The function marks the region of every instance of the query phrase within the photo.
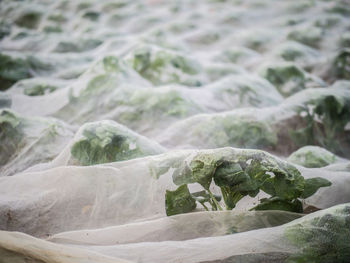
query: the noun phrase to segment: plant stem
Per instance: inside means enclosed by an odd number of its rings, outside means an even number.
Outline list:
[[[225,187],[221,187],[222,196],[225,204],[226,210],[231,210],[230,205],[228,203],[228,194],[226,190],[225,191]]]
[[[217,211],[218,210],[215,204],[215,202],[214,204],[211,198],[209,198],[209,202],[212,208],[212,211]]]
[[[235,204],[237,204],[239,200],[240,201],[243,197],[243,195],[237,192],[237,194],[236,192],[233,196],[233,200]]]
[[[199,203],[206,209],[204,210],[209,211],[208,207],[203,203]]]
[[[232,210],[236,205],[244,196],[238,192],[231,192],[229,188],[225,187],[221,187],[221,190],[224,201],[226,208],[226,210]]]
[[[207,189],[208,192],[211,198],[219,210],[222,211],[223,210],[219,203],[217,201],[215,197],[209,189]]]

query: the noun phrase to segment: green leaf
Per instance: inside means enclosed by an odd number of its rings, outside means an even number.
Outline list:
[[[173,182],[177,185],[187,184],[191,183],[195,183],[195,179],[193,177],[191,169],[185,161],[182,165],[180,163],[179,167],[175,169],[172,175]]]
[[[307,198],[311,196],[315,193],[316,193],[319,188],[324,187],[330,186],[332,183],[326,179],[319,177],[317,177],[315,178],[306,179],[305,182],[305,186],[303,194],[300,196],[303,198]]]
[[[183,213],[187,213],[193,211],[196,207],[196,201],[192,196],[189,191],[188,186],[185,184],[179,187],[174,191],[167,190],[165,196],[166,213],[168,217],[169,216]]]
[[[249,178],[250,179],[246,181],[241,184],[238,185],[233,187],[232,190],[239,193],[244,196],[247,195],[254,197],[259,193],[259,184],[255,181]]]
[[[273,181],[276,194],[276,195],[282,199],[287,200],[292,200],[296,198],[301,197],[300,196],[304,190],[305,181],[303,177],[300,175],[295,174],[292,178],[290,178],[283,174],[276,174]]]
[[[272,196],[276,196],[276,193],[273,182],[274,179],[272,178],[268,178],[263,184],[261,188],[261,190],[262,190],[266,193]]]
[[[252,210],[280,210],[293,212],[302,213],[303,211],[302,203],[297,199],[290,201],[283,200],[277,197],[271,197],[273,198],[266,199],[262,199],[260,204],[253,208]]]
[[[213,156],[209,154],[200,154],[190,163],[190,167],[192,171],[192,175],[194,179],[194,181],[199,183],[200,184],[207,190],[208,190],[214,175],[217,166],[221,164],[220,158],[214,155],[215,156]]]
[[[205,189],[209,189],[212,179],[213,176],[212,171],[208,165],[203,162],[199,160],[193,160],[195,161],[191,162],[191,166],[192,174],[195,180],[195,182],[197,182],[202,185]]]
[[[252,160],[252,161],[247,167],[245,171],[249,176],[260,183],[263,183],[266,179],[270,177],[270,176],[265,173],[268,171],[268,168],[266,167],[266,163],[262,162],[264,161],[256,160]]]
[[[20,123],[21,121],[19,117],[13,112],[9,110],[5,109],[2,109],[0,112],[0,125],[5,123],[9,124],[12,128],[16,128]]]
[[[249,180],[249,176],[242,170],[241,166],[237,163],[231,163],[227,161],[224,161],[216,170],[214,176],[214,181],[216,185],[221,186],[232,186],[237,185],[243,183],[248,180]]]

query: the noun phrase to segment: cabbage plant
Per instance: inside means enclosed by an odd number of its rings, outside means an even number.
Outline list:
[[[307,179],[303,177],[297,168],[287,162],[281,160],[263,151],[255,150],[242,150],[229,148],[225,148],[214,152],[202,152],[197,154],[189,163],[185,163],[175,170],[173,176],[173,182],[180,186],[174,191],[167,190],[165,195],[166,209],[167,215],[171,215],[193,211],[196,207],[197,202],[202,205],[205,210],[232,210],[241,199],[246,196],[255,197],[261,191],[265,192],[270,197],[261,199],[259,204],[251,209],[254,210],[282,210],[303,213],[303,208],[301,200],[310,197],[321,187],[331,186],[331,182],[323,178],[318,177]],[[203,187],[203,191],[190,193],[188,186],[190,183],[198,183]],[[220,191],[220,195],[215,195],[212,191],[212,186],[217,187]],[[224,206],[219,202],[222,198]]]

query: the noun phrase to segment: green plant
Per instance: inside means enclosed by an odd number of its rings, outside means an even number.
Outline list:
[[[40,12],[34,11],[27,11],[16,18],[15,23],[18,26],[30,29],[35,29],[38,25],[40,21],[42,15]]]
[[[349,262],[350,254],[350,206],[344,206],[333,211],[328,211],[321,216],[316,217],[298,224],[287,227],[286,232],[287,239],[295,246],[301,249],[301,251],[294,254],[287,259],[287,263],[306,263],[313,262],[317,263],[340,262]]]
[[[13,57],[3,54],[0,53],[0,90],[5,90],[12,86],[16,81],[28,78],[30,78],[32,74],[30,72],[30,66],[27,60],[22,59]]]
[[[174,215],[176,214],[189,212],[196,208],[196,202],[195,198],[193,198],[188,189],[187,185],[183,185],[174,191],[171,191],[167,190],[166,195],[166,211],[168,216]]]
[[[36,96],[45,95],[45,94],[54,92],[57,88],[57,87],[50,85],[44,84],[40,84],[32,87],[28,87],[24,89],[24,94],[28,96]]]
[[[195,86],[200,84],[194,76],[200,72],[200,67],[195,61],[182,55],[166,50],[154,50],[148,47],[143,47],[135,50],[130,62],[131,66],[143,77],[156,85],[159,85],[167,83],[180,83],[188,85]]]
[[[350,80],[350,73],[349,69],[350,65],[350,48],[343,48],[337,55],[334,59],[332,64],[331,73],[336,79],[343,79]]]
[[[301,29],[297,30],[294,30],[289,33],[287,37],[289,40],[293,40],[301,43],[318,49],[323,36],[323,33],[321,29],[316,27],[312,27],[310,28]]]
[[[137,146],[134,148],[130,146],[134,143],[124,134],[120,134],[113,126],[103,125],[105,126],[99,125],[101,126],[96,125],[96,126],[87,127],[83,132],[83,138],[79,140],[72,146],[71,151],[72,156],[82,165],[91,165],[95,164],[113,162],[119,160],[125,160],[132,156],[136,157],[141,155],[140,151]]]
[[[81,165],[85,166],[103,163],[113,162],[131,159],[148,155],[160,154],[163,150],[159,145],[147,140],[147,139],[138,135],[121,125],[113,122],[106,121],[102,122],[89,123],[82,128],[82,133],[79,139],[77,139],[71,148],[71,152],[73,159]]]
[[[20,144],[23,139],[23,134],[20,127],[21,123],[21,119],[16,114],[9,110],[5,109],[0,110],[0,142],[1,140],[0,147],[0,166],[6,164],[10,160],[12,156],[20,146]]]
[[[294,65],[290,64],[278,66],[273,66],[267,67],[263,73],[263,77],[265,78],[276,87],[283,96],[289,96],[301,90],[305,89],[305,85],[307,81],[306,75],[302,69]]]
[[[337,162],[337,156],[323,148],[316,146],[306,146],[299,149],[290,155],[287,160],[292,163],[304,166],[310,168],[323,167],[334,163]]]
[[[350,106],[348,102],[338,96],[332,95],[327,95],[310,101],[303,106],[298,108],[298,115],[305,120],[306,125],[305,127],[295,131],[290,131],[290,136],[298,146],[305,145],[319,145],[334,152],[341,152],[341,146],[336,138],[342,133],[344,132],[345,127],[350,120]]]
[[[295,167],[286,162],[280,160],[265,152],[256,150],[242,150],[225,148],[215,152],[206,152],[197,154],[188,165],[184,165],[174,171],[173,178],[174,183],[181,186],[176,191],[166,191],[166,197],[167,203],[176,199],[173,203],[180,203],[179,199],[184,198],[179,193],[190,183],[198,183],[205,189],[199,192],[186,194],[186,199],[188,199],[190,194],[192,199],[198,201],[207,211],[209,209],[206,203],[210,205],[212,210],[223,210],[219,202],[222,197],[226,210],[232,210],[241,199],[246,196],[255,197],[261,190],[271,196],[260,201],[262,202],[252,209],[257,210],[281,210],[297,212],[303,212],[301,201],[299,199],[307,198],[314,194],[320,187],[330,186],[332,184],[327,180],[322,178],[318,178],[305,179]],[[167,206],[167,214],[190,212],[188,205],[185,210],[177,206],[172,206],[171,212]],[[221,190],[221,196],[215,196],[210,189],[213,180],[215,185]]]

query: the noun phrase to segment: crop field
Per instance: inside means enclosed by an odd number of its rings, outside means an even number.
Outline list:
[[[0,0],[0,263],[314,263],[350,263],[350,0],[50,0]]]

